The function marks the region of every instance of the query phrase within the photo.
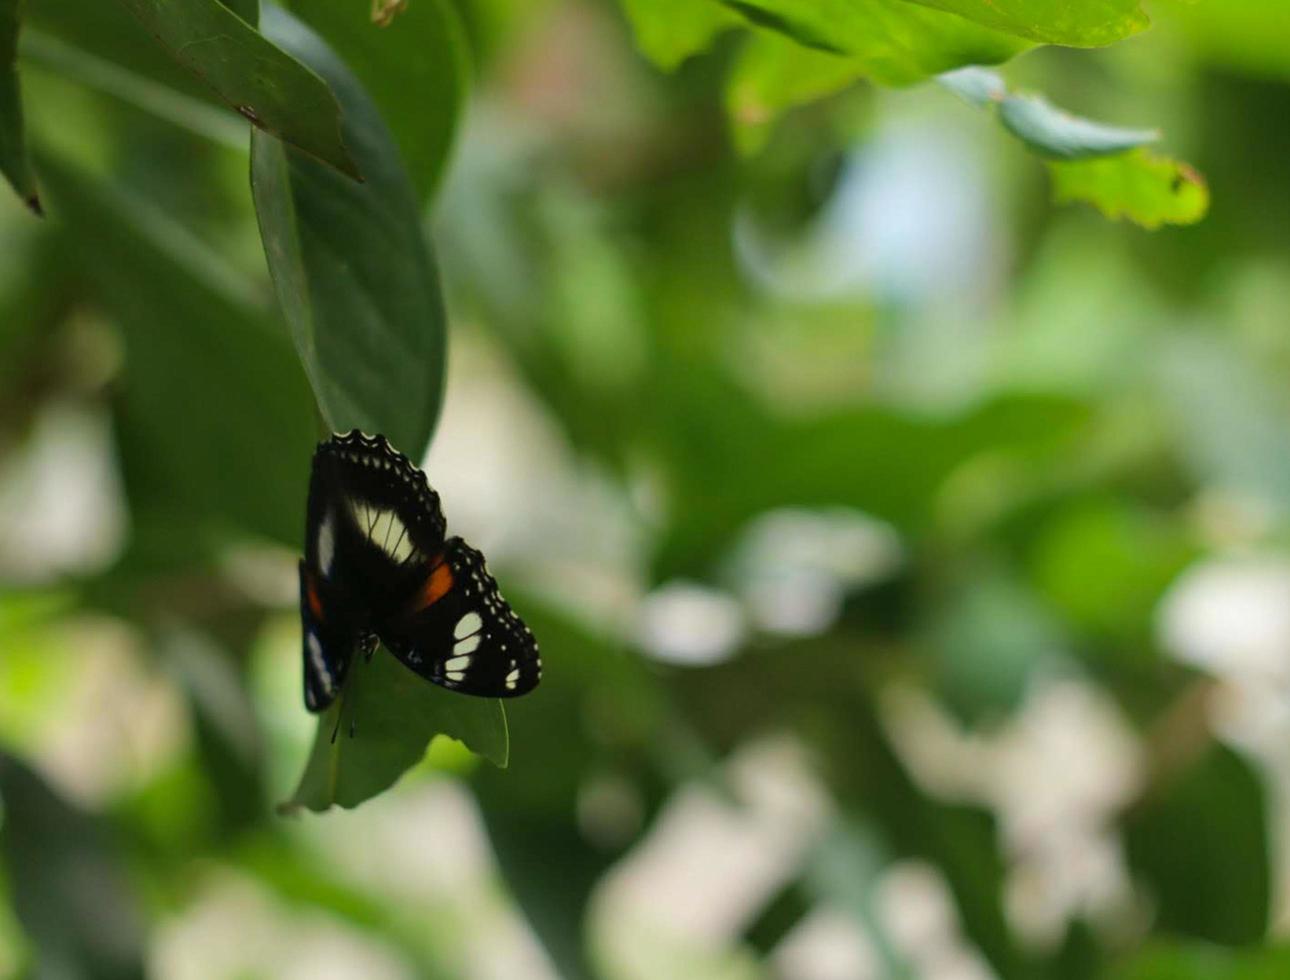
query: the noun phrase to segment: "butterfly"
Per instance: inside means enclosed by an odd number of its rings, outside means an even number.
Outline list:
[[[299,566],[306,708],[313,712],[323,712],[338,696],[356,654],[371,658],[379,643],[415,673],[450,690],[477,696],[514,697],[530,692],[542,677],[539,650],[531,631],[504,600],[480,553],[458,537],[448,538],[438,496],[421,471],[381,435],[369,436],[356,430],[321,441],[313,457],[307,509],[305,556]]]

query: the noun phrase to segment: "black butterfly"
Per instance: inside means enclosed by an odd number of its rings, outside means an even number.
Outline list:
[[[356,430],[320,442],[314,455],[308,501],[305,558],[299,565],[306,707],[315,713],[324,710],[338,695],[356,652],[371,656],[379,642],[414,672],[451,690],[478,696],[515,697],[534,689],[541,677],[541,661],[533,634],[501,596],[481,554],[458,537],[445,539],[445,523],[438,497],[423,473],[381,435],[367,436]]]

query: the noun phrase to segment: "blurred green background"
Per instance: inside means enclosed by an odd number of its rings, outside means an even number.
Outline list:
[[[445,404],[425,465],[453,528],[478,546],[544,649],[542,687],[509,706],[510,768],[501,771],[445,738],[396,787],[354,809],[280,817],[314,733],[302,703],[295,571],[316,409],[274,300],[247,181],[247,125],[179,73],[117,4],[34,0],[21,62],[29,138],[48,217],[0,197],[0,976],[193,978],[930,978],[1269,978],[1290,976],[1290,701],[1290,126],[1290,19],[1277,0],[1151,5],[1152,29],[1104,49],[1035,48],[1000,69],[1010,85],[1116,125],[1162,127],[1167,149],[1203,172],[1213,199],[1203,222],[1151,231],[1051,201],[1046,167],[984,114],[942,86],[816,85],[793,97],[801,66],[749,75],[747,28],[722,33],[667,73],[642,55],[626,12],[607,0],[410,0],[410,9],[439,15],[454,68],[365,35],[344,55],[385,109],[402,107],[404,141],[439,262],[450,327]],[[773,124],[733,96],[732,76],[796,106]],[[395,69],[420,65],[433,77],[402,89]],[[647,51],[648,0],[630,2]]]

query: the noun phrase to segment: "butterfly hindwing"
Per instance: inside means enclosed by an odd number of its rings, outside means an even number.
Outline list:
[[[402,662],[422,676],[449,689],[478,696],[515,697],[532,690],[542,676],[538,646],[530,630],[501,596],[496,582],[486,569],[482,554],[455,537],[446,541],[441,558],[434,564],[423,586],[401,616],[394,619],[380,633],[383,644]]]
[[[307,708],[314,712],[323,711],[332,703],[342,687],[358,643],[359,635],[355,625],[348,621],[343,605],[330,600],[326,586],[314,579],[303,560],[299,565],[304,673],[304,695]]]

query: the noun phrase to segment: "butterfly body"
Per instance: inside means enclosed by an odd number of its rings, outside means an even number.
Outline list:
[[[306,704],[311,711],[323,711],[337,696],[357,654],[371,655],[378,641],[414,672],[449,689],[480,696],[511,697],[526,693],[539,683],[541,667],[536,640],[501,595],[480,554],[458,537],[448,538],[439,500],[420,470],[379,435],[369,437],[356,430],[320,443],[314,457],[309,491],[305,556],[299,565]]]

